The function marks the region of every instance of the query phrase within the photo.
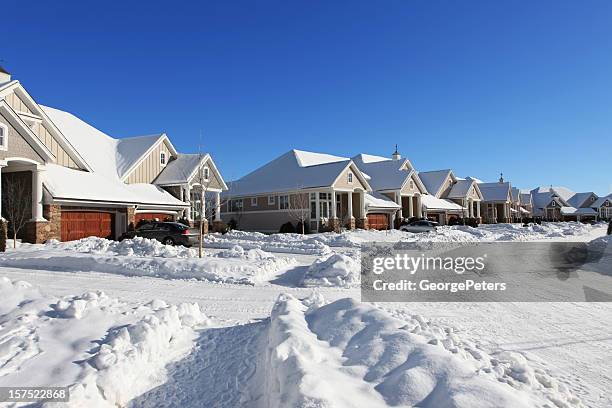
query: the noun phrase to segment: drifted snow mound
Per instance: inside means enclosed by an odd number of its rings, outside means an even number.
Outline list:
[[[184,303],[179,305],[165,306],[158,303],[159,308],[134,323],[111,330],[103,340],[98,349],[83,365],[82,379],[70,388],[70,407],[96,406],[101,407],[125,406],[129,400],[163,383],[165,379],[165,367],[168,363],[184,357],[192,349],[196,335],[195,329],[209,325],[210,321],[201,311],[197,304]]]
[[[258,249],[247,250],[235,245],[229,250],[216,254],[205,253],[204,258],[198,258],[196,251],[187,248],[164,245],[155,240],[140,238],[126,240],[119,242],[99,238],[89,237],[81,240],[63,243],[55,241],[44,245],[28,245],[0,256],[0,265],[22,268],[64,271],[88,271],[103,272],[131,276],[149,276],[170,279],[194,279],[225,283],[252,284],[267,280],[279,271],[297,263],[294,257],[278,257]]]
[[[205,246],[210,247],[224,249],[231,249],[234,245],[238,245],[246,249],[259,249],[270,252],[321,255],[330,253],[330,248],[315,237],[313,236],[297,234],[276,234],[268,235],[256,232],[248,232],[235,230],[224,234],[208,234],[205,238]]]
[[[360,263],[347,255],[339,254],[332,254],[330,256],[319,258],[310,266],[302,279],[301,286],[325,286],[348,287],[354,287],[360,285]]]
[[[51,248],[56,249],[61,249],[78,252],[97,254],[109,254],[126,256],[149,257],[180,258],[192,258],[197,256],[197,253],[192,249],[186,247],[165,245],[157,240],[140,237],[136,237],[119,241],[115,241],[97,237],[87,237],[75,241],[61,242],[54,240],[50,240],[46,245]]]
[[[85,313],[91,310],[114,311],[114,309],[118,304],[117,299],[109,298],[103,291],[98,291],[94,292],[89,292],[79,296],[76,296],[63,299],[50,306],[56,313],[58,317],[81,319]]]
[[[533,369],[527,360],[517,353],[507,353],[492,357],[481,350],[464,345],[452,332],[439,339],[431,335],[437,331],[420,316],[409,322],[393,318],[380,309],[346,298],[318,308],[307,305],[289,295],[281,295],[273,309],[270,323],[267,354],[267,374],[266,406],[273,407],[297,406],[342,407],[416,406],[437,408],[486,407],[557,406],[563,407],[581,406],[579,401],[544,371]]]

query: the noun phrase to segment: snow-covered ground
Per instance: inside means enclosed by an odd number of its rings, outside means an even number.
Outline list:
[[[150,240],[130,240],[119,243],[93,238],[73,242],[23,246],[0,255],[0,299],[0,386],[70,385],[72,406],[194,407],[379,406],[559,406],[612,406],[612,368],[609,362],[612,357],[611,303],[359,303],[359,244],[370,241],[485,241],[592,240],[605,234],[605,227],[565,223],[524,228],[518,225],[492,225],[474,229],[467,227],[441,227],[438,234],[410,234],[398,232],[357,231],[339,234],[293,235],[267,235],[239,232],[208,237],[205,258],[199,259],[191,249],[167,247]]]

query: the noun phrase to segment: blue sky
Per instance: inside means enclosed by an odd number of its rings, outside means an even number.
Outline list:
[[[235,179],[292,148],[350,156],[361,152],[390,155],[395,143],[420,171],[451,168],[460,176],[472,175],[487,181],[496,180],[500,171],[519,188],[532,188],[539,185],[564,185],[576,190],[609,193],[612,183],[612,2],[600,0],[585,2],[567,1],[431,1],[263,1],[175,2],[105,2],[93,1],[29,2],[4,0],[0,34],[0,60],[40,103],[70,111],[116,138],[166,131],[181,152],[197,152],[201,129],[203,149],[212,152],[226,179]]]

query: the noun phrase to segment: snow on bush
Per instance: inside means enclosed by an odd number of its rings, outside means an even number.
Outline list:
[[[317,259],[307,270],[301,282],[302,286],[325,286],[348,287],[354,287],[360,285],[360,263],[352,257],[341,254],[334,254]]]
[[[84,373],[80,382],[71,387],[71,399],[70,406],[125,406],[129,400],[163,383],[165,378],[164,371],[167,364],[183,357],[192,349],[196,335],[194,329],[209,325],[210,321],[201,311],[197,304],[182,303],[178,305],[162,307],[132,324],[111,330],[92,357],[83,364]]]
[[[69,297],[59,301],[50,307],[56,312],[58,317],[81,319],[85,313],[91,310],[100,310],[104,311],[108,309],[112,309],[118,305],[117,299],[109,298],[103,291],[98,291],[94,292],[88,292],[79,296]]]
[[[76,241],[61,243],[54,241],[44,245],[31,245],[6,254],[0,257],[0,265],[24,268],[66,271],[91,271],[111,273],[130,276],[150,276],[171,279],[195,279],[226,283],[253,284],[267,279],[281,270],[295,264],[296,260],[290,257],[278,257],[258,249],[247,250],[234,244],[231,249],[217,254],[207,254],[202,258],[198,258],[196,252],[188,248],[163,245],[155,240],[141,238],[129,239],[119,242],[92,237]]]
[[[475,407],[555,406],[564,407],[581,406],[580,401],[542,368],[538,368],[520,354],[508,352],[492,355],[466,341],[451,330],[437,327],[419,316],[415,316],[407,322],[393,318],[383,311],[367,304],[361,304],[351,299],[344,299],[313,309],[311,301],[308,306],[289,295],[282,295],[273,309],[270,324],[267,356],[269,384],[267,405],[272,407],[289,406],[369,406]]]

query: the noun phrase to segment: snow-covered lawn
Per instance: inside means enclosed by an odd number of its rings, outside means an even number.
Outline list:
[[[359,303],[359,244],[370,241],[486,241],[591,240],[605,234],[605,227],[565,223],[528,227],[513,225],[439,228],[438,234],[410,234],[393,231],[356,231],[339,234],[291,235],[267,235],[239,232],[207,238],[205,258],[199,259],[192,249],[163,246],[154,241],[140,239],[117,242],[91,238],[72,242],[21,246],[0,256],[0,302],[0,386],[70,385],[72,407],[97,406],[170,407],[404,406],[457,407],[540,406],[612,406],[612,368],[609,363],[612,358],[612,305],[608,303]]]

